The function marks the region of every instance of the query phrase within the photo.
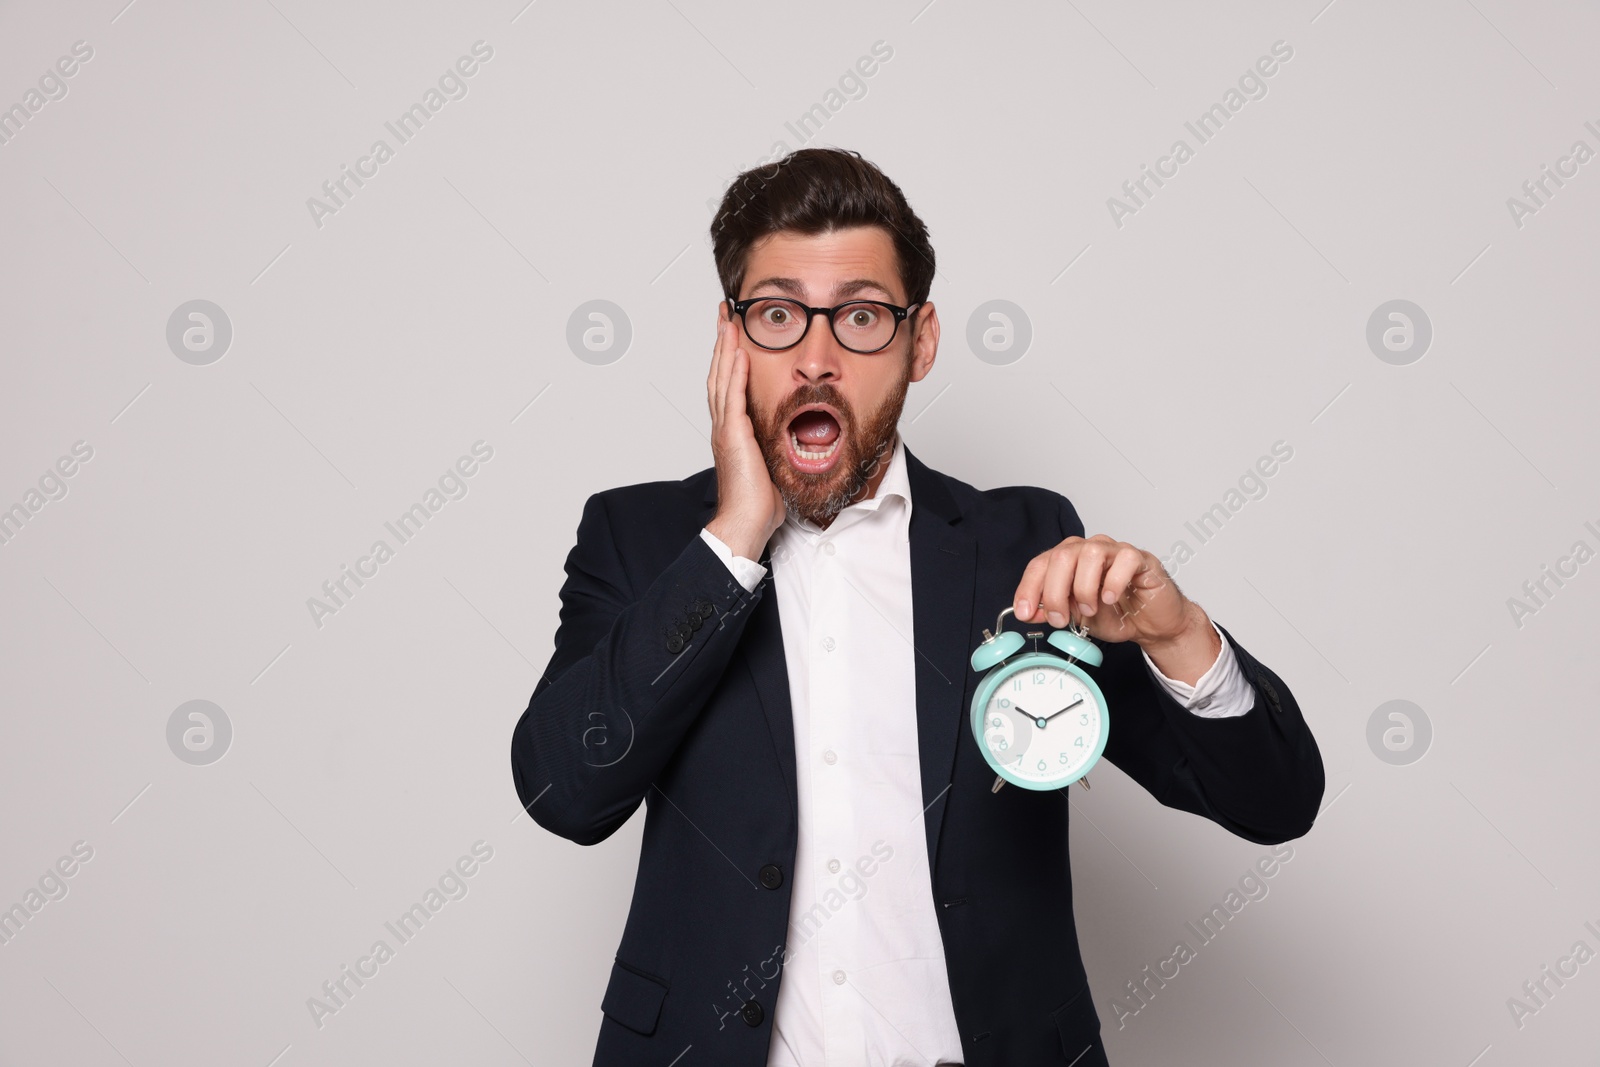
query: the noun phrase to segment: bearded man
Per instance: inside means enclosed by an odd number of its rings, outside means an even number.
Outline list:
[[[711,226],[722,292],[707,387],[714,465],[682,479],[609,489],[588,498],[568,560],[554,653],[513,733],[512,767],[519,798],[539,826],[582,845],[601,843],[647,803],[637,885],[601,1007],[595,1067],[655,1064],[815,1067],[829,1065],[1106,1065],[1074,924],[1065,794],[999,785],[967,723],[979,678],[967,660],[1003,607],[1024,624],[1086,627],[1105,657],[1092,673],[1106,698],[1110,725],[1104,755],[1165,805],[1200,815],[1253,842],[1277,845],[1309,831],[1325,788],[1320,752],[1287,685],[1182,593],[1150,551],[1085,529],[1070,501],[1051,489],[1017,486],[981,490],[927,467],[906,448],[897,427],[909,386],[927,377],[938,353],[941,323],[929,298],[935,261],[927,230],[896,184],[854,152],[808,148],[735,179]]]

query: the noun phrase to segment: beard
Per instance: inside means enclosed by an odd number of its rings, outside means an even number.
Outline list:
[[[825,529],[841,511],[864,496],[872,477],[889,462],[910,380],[911,360],[907,358],[904,372],[887,398],[862,421],[841,392],[830,384],[805,384],[796,389],[769,417],[747,396],[747,409],[771,478],[790,512]],[[788,458],[789,423],[799,409],[814,403],[827,403],[837,410],[842,418],[839,460],[827,472],[807,472],[794,469]]]

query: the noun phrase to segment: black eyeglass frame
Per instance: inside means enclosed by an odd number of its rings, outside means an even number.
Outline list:
[[[865,299],[847,301],[832,307],[812,307],[795,298],[771,295],[760,295],[740,301],[728,296],[728,303],[733,313],[738,315],[747,338],[758,347],[765,351],[777,352],[788,351],[801,343],[809,332],[812,319],[819,314],[825,316],[835,340],[846,350],[856,354],[875,354],[885,350],[897,339],[899,325],[924,305],[920,303],[902,307],[884,301]],[[754,304],[763,301],[781,301],[806,311],[806,322],[799,338],[787,346],[773,348],[756,341],[750,335],[745,322],[745,312]],[[888,310],[894,318],[895,328],[888,340],[877,348],[864,351],[852,348],[838,336],[834,315],[838,310],[861,304],[870,305]]]

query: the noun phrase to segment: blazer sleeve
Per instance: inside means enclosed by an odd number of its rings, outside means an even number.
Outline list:
[[[1106,662],[1094,673],[1107,698],[1110,727],[1104,755],[1165,805],[1206,817],[1246,840],[1271,845],[1303,836],[1313,824],[1325,790],[1325,775],[1319,748],[1288,686],[1219,625],[1256,697],[1254,706],[1241,716],[1208,719],[1189,712],[1149,672],[1138,647],[1126,642],[1101,644]],[[1084,536],[1084,527],[1071,503],[1062,496],[1059,513],[1064,536]]]
[[[725,670],[766,583],[747,592],[699,534],[690,537],[677,557],[640,596],[631,592],[612,533],[612,520],[603,494],[595,494],[585,504],[575,544],[567,556],[555,650],[515,728],[511,748],[512,775],[520,801],[537,824],[565,838],[587,845],[601,842],[627,821],[678,747]]]

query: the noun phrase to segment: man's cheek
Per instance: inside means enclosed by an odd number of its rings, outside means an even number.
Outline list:
[[[768,409],[764,409],[755,396],[753,382],[747,388],[745,400],[746,412],[750,419],[754,433],[758,442],[764,445],[771,432],[770,420],[766,413]]]

